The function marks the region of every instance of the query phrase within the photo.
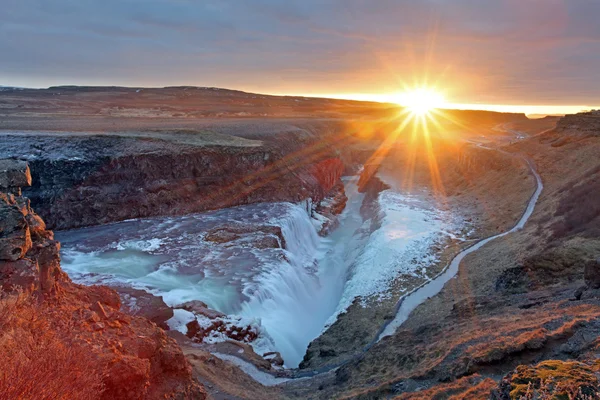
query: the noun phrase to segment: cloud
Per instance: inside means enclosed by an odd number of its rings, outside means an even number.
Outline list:
[[[220,86],[265,92],[316,93],[390,92],[420,81],[436,82],[447,90],[450,97],[459,102],[598,103],[600,90],[600,25],[595,21],[600,12],[600,3],[584,0],[381,0],[309,0],[297,1],[261,0],[102,0],[4,0],[0,21],[0,80],[4,84],[43,86],[60,83],[140,85],[157,86],[183,84]]]

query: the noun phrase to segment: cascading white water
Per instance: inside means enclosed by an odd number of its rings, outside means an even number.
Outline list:
[[[326,238],[319,237],[307,212],[303,207],[297,206],[283,218],[270,221],[281,227],[286,242],[288,262],[261,275],[258,292],[251,293],[250,300],[242,305],[242,315],[260,318],[261,324],[272,339],[276,348],[282,355],[288,367],[296,367],[301,361],[310,342],[321,334],[327,322],[331,322],[335,314],[346,283],[349,268],[356,257],[365,238],[361,235],[355,235],[356,231],[364,224],[359,212],[364,196],[358,192],[355,178],[347,178],[345,182],[345,189],[348,200],[345,210],[340,216],[340,229],[336,229]]]
[[[315,303],[315,293],[320,292],[320,283],[316,273],[316,258],[320,240],[306,210],[297,205],[291,205],[291,210],[282,218],[272,221],[281,227],[286,244],[285,258],[262,273],[255,280],[255,284],[246,287],[243,292],[249,299],[242,304],[240,315],[260,319],[262,326],[271,338],[287,364],[296,366],[302,358],[306,347],[304,338],[314,321],[314,315],[319,305]]]

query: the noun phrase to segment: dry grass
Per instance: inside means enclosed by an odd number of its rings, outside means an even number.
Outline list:
[[[0,372],[0,400],[23,399],[47,400],[62,399],[96,399],[101,397],[103,389],[102,382],[102,373],[98,369],[98,364],[90,352],[75,344],[67,342],[55,331],[43,310],[45,305],[38,303],[37,299],[28,294],[7,295],[0,293],[0,364],[3,368]]]
[[[580,326],[600,317],[600,308],[596,305],[561,302],[543,308],[521,309],[513,309],[511,314],[488,317],[481,317],[474,315],[474,319],[468,319],[448,326],[438,327],[431,325],[419,332],[401,331],[382,346],[376,346],[368,356],[355,366],[347,381],[351,382],[346,393],[348,398],[359,398],[370,399],[379,398],[393,392],[395,383],[404,379],[437,379],[441,381],[479,372],[480,367],[504,361],[509,357],[518,357],[521,352],[541,350],[549,341],[562,340],[571,336]],[[374,377],[382,377],[375,387],[368,385]]]
[[[489,397],[490,391],[497,386],[497,383],[491,379],[484,379],[480,376],[476,374],[468,377],[464,377],[452,382],[440,384],[428,389],[416,392],[409,393],[405,393],[394,398],[397,400],[454,400],[483,399]]]

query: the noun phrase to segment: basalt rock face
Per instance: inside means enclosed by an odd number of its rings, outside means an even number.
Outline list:
[[[34,398],[41,393],[51,393],[50,398],[82,398],[65,377],[79,373],[78,368],[84,368],[83,374],[91,376],[89,386],[85,388],[85,398],[120,399],[204,399],[206,394],[203,388],[193,379],[190,366],[175,341],[167,336],[157,325],[145,318],[127,315],[121,312],[119,295],[111,289],[101,286],[84,287],[73,283],[60,267],[59,243],[53,240],[53,233],[45,229],[44,223],[32,210],[26,198],[7,193],[14,190],[1,180],[0,196],[0,313],[4,319],[0,325],[4,375],[0,382],[0,391],[16,398],[26,392]],[[13,164],[12,171],[16,178],[10,182],[26,183],[29,172],[26,165]],[[40,378],[31,377],[20,386],[19,374],[21,370],[30,370],[40,374]],[[58,363],[61,353],[60,348],[69,353],[62,364]],[[20,332],[17,340],[11,332]],[[30,339],[32,345],[24,346]]]
[[[8,145],[0,155],[29,159],[34,185],[24,192],[51,229],[65,229],[100,224],[134,218],[167,215],[178,215],[258,202],[285,201],[297,202],[309,198],[316,202],[324,198],[341,177],[345,166],[332,150],[308,151],[305,143],[291,141],[285,146],[263,143],[257,140],[242,140],[226,146],[202,146],[153,138],[107,137],[99,136],[73,137],[66,139],[55,137],[44,137],[29,146],[24,138],[7,136],[6,141]]]
[[[348,199],[346,195],[343,182],[340,180],[331,190],[325,198],[317,204],[314,210],[317,214],[326,217],[319,232],[320,236],[327,236],[332,231],[339,226],[339,221],[338,216],[342,213],[346,206]]]
[[[582,136],[600,136],[600,110],[591,112],[568,115],[560,119],[557,124],[555,131],[559,133]]]
[[[51,229],[65,229],[100,224],[134,218],[167,215],[177,215],[267,201],[298,201],[311,198],[315,201],[321,200],[339,180],[344,168],[340,159],[331,150],[302,151],[307,144],[292,141],[285,146],[238,138],[223,146],[191,145],[178,139],[160,140],[154,137],[145,138],[93,136],[64,138],[43,136],[34,142],[19,136],[6,136],[7,145],[0,155],[29,159],[34,185],[24,192]]]

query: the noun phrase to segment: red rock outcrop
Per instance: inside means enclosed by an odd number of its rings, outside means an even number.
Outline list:
[[[0,162],[0,315],[1,360],[4,374],[0,379],[0,391],[9,398],[89,398],[112,399],[204,399],[206,394],[203,388],[193,379],[190,366],[176,342],[154,323],[145,318],[129,316],[120,311],[120,297],[114,290],[101,286],[88,287],[74,284],[60,268],[59,242],[53,240],[53,233],[45,229],[43,221],[32,211],[26,198],[15,195],[15,184],[28,183],[29,168],[23,163]],[[91,387],[76,389],[68,382],[83,373],[80,383]],[[40,377],[23,378],[19,371],[35,371]],[[64,364],[56,364],[62,353]],[[86,382],[83,376],[93,377]]]

